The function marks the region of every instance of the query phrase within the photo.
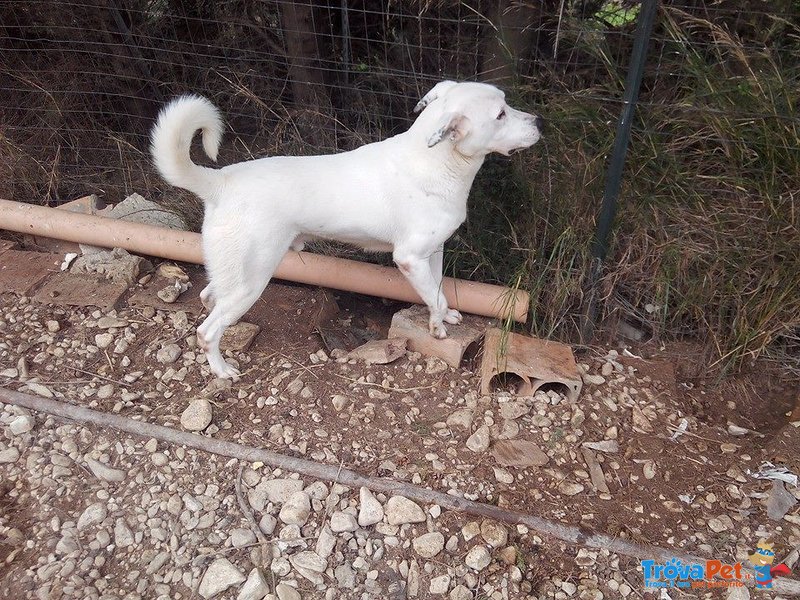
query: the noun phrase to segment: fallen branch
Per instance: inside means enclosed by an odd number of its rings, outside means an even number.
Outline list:
[[[366,487],[373,491],[393,495],[401,495],[420,503],[437,504],[442,508],[513,524],[523,524],[538,535],[557,539],[573,545],[602,549],[641,560],[667,561],[675,557],[685,563],[705,563],[707,559],[665,548],[637,543],[613,537],[587,529],[562,524],[517,511],[471,501],[391,479],[364,476],[351,470],[303,459],[286,456],[270,451],[215,439],[113,414],[100,412],[62,402],[0,388],[0,402],[7,403],[81,423],[91,424],[114,429],[145,438],[154,438],[171,444],[187,446],[215,454],[252,462],[260,461],[272,467],[331,482],[335,481],[352,488]],[[786,578],[774,578],[772,593],[800,595],[800,581]],[[745,582],[754,586],[754,570],[744,568],[752,577]]]

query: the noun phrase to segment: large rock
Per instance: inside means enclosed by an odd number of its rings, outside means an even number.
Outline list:
[[[393,496],[388,501],[385,508],[385,512],[389,523],[392,525],[400,525],[408,523],[416,523],[426,521],[425,515],[421,507],[414,502],[402,496]]]
[[[293,525],[303,526],[309,518],[311,509],[309,496],[304,491],[299,491],[293,493],[287,500],[282,507],[279,514],[279,519],[284,523],[288,525]]]
[[[230,561],[224,558],[220,558],[212,562],[203,576],[198,589],[198,593],[205,599],[209,599],[233,586],[244,582],[246,578]]]
[[[182,413],[180,421],[183,428],[189,431],[202,431],[212,422],[212,408],[210,402],[204,398],[199,398],[192,401],[186,409]]]
[[[237,600],[262,600],[269,593],[270,589],[268,583],[260,570],[255,567],[250,573],[245,583],[242,587],[237,597]]]
[[[358,525],[362,527],[370,526],[382,521],[384,515],[384,511],[381,504],[367,487],[360,487],[360,506],[358,518]]]

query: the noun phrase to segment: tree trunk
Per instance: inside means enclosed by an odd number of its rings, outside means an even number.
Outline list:
[[[330,99],[325,87],[323,71],[319,65],[320,46],[315,24],[312,4],[305,2],[282,2],[281,9],[283,31],[285,39],[287,64],[294,102],[297,108],[306,110],[310,109],[326,113],[330,110]]]
[[[513,83],[518,73],[518,61],[529,49],[535,29],[534,25],[542,15],[540,7],[521,4],[514,0],[498,0],[493,6],[489,18],[494,27],[489,26],[483,41],[483,58],[480,78],[484,81],[500,85],[509,85]]]

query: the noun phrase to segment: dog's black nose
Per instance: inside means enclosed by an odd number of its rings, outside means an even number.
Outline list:
[[[536,127],[540,132],[543,130],[544,124],[544,119],[540,116],[536,116],[534,119],[534,124]]]

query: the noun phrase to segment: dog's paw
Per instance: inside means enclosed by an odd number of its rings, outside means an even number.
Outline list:
[[[463,322],[463,317],[459,311],[454,309],[449,309],[444,317],[444,322],[451,324],[459,324]]]
[[[231,365],[226,362],[224,362],[222,367],[218,369],[211,369],[217,377],[224,379],[229,379],[238,380],[241,374],[239,370],[235,368]]]
[[[445,339],[447,336],[447,332],[446,328],[442,322],[435,322],[431,321],[429,324],[429,331],[431,335],[435,338],[440,339]]]

